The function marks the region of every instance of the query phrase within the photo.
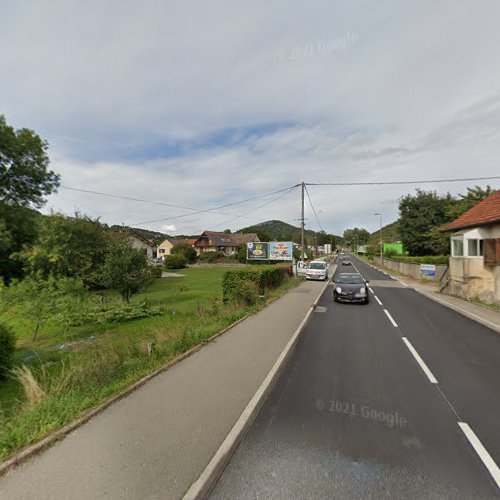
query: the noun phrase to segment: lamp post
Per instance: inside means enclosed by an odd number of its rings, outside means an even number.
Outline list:
[[[376,213],[373,215],[378,216],[379,216],[380,226],[380,260],[381,258],[380,265],[384,266],[383,265],[383,247],[382,228],[382,214],[380,213]]]

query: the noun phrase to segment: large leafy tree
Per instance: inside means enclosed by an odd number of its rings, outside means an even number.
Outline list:
[[[45,196],[55,191],[59,184],[59,176],[49,169],[49,160],[47,152],[48,143],[39,137],[34,131],[24,128],[16,130],[7,124],[4,116],[0,114],[0,199],[10,204],[39,207],[43,205]]]
[[[34,244],[20,253],[26,269],[30,274],[45,278],[50,275],[80,278],[86,285],[91,287],[99,285],[100,277],[100,270],[104,262],[109,237],[108,233],[99,221],[77,214],[72,218],[58,213],[42,218],[40,225],[38,236]]]
[[[464,195],[460,194],[456,200],[448,206],[448,215],[451,219],[455,219],[480,202],[495,191],[489,185],[484,189],[478,186],[471,188],[467,188],[467,193]]]
[[[171,250],[171,254],[176,255],[180,255],[184,257],[190,263],[194,263],[197,258],[197,254],[194,248],[190,245],[186,243],[180,243],[173,246]]]
[[[434,192],[428,192],[418,189],[414,195],[408,194],[400,200],[399,207],[400,212],[399,231],[404,249],[414,256],[433,255],[445,255],[449,253],[449,237],[439,231],[440,227],[454,218],[449,215],[457,201],[449,194],[441,196]]]
[[[38,212],[29,208],[21,206],[14,206],[0,201],[0,279],[3,278],[7,283],[13,278],[19,278],[23,276],[23,262],[18,259],[12,258],[12,255],[19,251],[25,246],[31,245],[36,240],[37,234],[38,220],[42,217]]]
[[[358,228],[356,227],[352,229],[346,229],[343,234],[343,237],[346,245],[353,247],[357,245],[367,245],[370,235],[370,234],[367,230],[363,228]]]

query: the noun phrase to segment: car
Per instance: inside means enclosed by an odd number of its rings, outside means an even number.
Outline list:
[[[358,273],[341,273],[333,279],[334,286],[333,295],[333,300],[336,302],[356,302],[364,304],[369,304],[369,294],[367,284],[370,282],[366,280]]]
[[[306,279],[308,280],[312,279],[317,280],[328,280],[328,265],[325,261],[319,260],[310,262],[306,271]]]
[[[350,258],[346,256],[342,256],[340,259],[341,263],[341,265],[345,266],[346,265],[352,265]]]

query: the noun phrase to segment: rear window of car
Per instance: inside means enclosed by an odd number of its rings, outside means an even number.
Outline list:
[[[322,270],[326,268],[326,264],[325,263],[317,262],[312,262],[309,267],[309,269],[320,269]]]

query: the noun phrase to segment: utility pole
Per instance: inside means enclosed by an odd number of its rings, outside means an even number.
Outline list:
[[[305,260],[305,250],[304,246],[305,242],[304,235],[304,202],[305,188],[305,184],[303,181],[301,184],[301,259],[303,263]]]
[[[380,235],[379,233],[380,239],[380,265],[384,266],[383,265],[383,245],[382,226],[382,214],[380,213],[376,213],[373,215],[379,216],[380,224]]]

